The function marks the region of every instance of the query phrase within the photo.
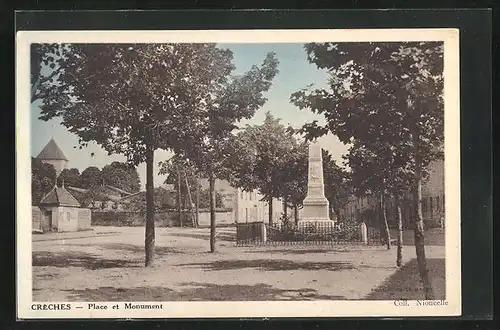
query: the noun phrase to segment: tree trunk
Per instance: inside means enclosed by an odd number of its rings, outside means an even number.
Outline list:
[[[381,196],[379,196],[378,203],[376,203],[376,207],[375,209],[377,220],[378,226],[379,224],[380,240],[381,244],[384,245],[385,243],[385,237],[383,225],[383,221],[381,213],[382,213],[381,208]]]
[[[183,227],[182,210],[182,197],[181,186],[181,178],[180,171],[178,168],[177,173],[177,181],[178,199],[178,214],[180,223],[180,227]]]
[[[397,241],[397,258],[396,262],[398,268],[402,266],[402,260],[403,238],[403,228],[402,215],[399,196],[396,193],[395,198],[398,228]]]
[[[215,252],[216,248],[216,215],[215,210],[216,206],[215,191],[215,178],[214,178],[212,173],[210,173],[209,176],[209,189],[210,211],[210,252]]]
[[[154,204],[153,168],[154,166],[154,150],[148,145],[146,153],[146,217],[145,240],[145,266],[148,267],[153,266],[154,256],[155,234]]]
[[[188,201],[190,210],[190,214],[192,219],[192,224],[194,228],[195,226],[195,220],[193,208],[193,204],[190,187],[188,182],[187,175],[186,173],[185,179],[186,189],[187,189]]]
[[[430,281],[428,272],[425,252],[424,231],[424,224],[422,210],[422,181],[420,171],[417,164],[417,169],[415,173],[415,177],[416,181],[414,189],[414,198],[413,198],[415,206],[414,208],[416,212],[414,232],[416,253],[419,271],[422,281],[424,289],[425,300],[434,300],[434,294],[432,285]]]
[[[273,199],[272,197],[268,199],[268,203],[269,221],[269,226],[272,226],[273,224]]]
[[[288,213],[288,200],[285,196],[283,203],[284,207],[284,217],[286,220]]]
[[[391,242],[390,231],[388,223],[386,208],[386,197],[385,193],[381,193],[381,212],[383,223],[386,241],[386,246],[388,250],[391,249]]]
[[[340,208],[338,206],[334,206],[333,208],[334,214],[335,212],[337,222],[341,222],[341,217]]]
[[[299,211],[298,206],[296,203],[294,206],[294,211],[295,225],[298,225],[299,217]]]
[[[196,213],[195,226],[198,227],[199,225],[199,212],[200,194],[200,190],[199,181],[197,178],[196,183],[197,181],[196,188]]]

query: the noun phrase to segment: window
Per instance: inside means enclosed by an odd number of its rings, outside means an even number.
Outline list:
[[[431,214],[434,210],[433,209],[433,197],[430,197],[429,200],[429,207]]]
[[[249,196],[250,201],[252,201],[252,196],[253,192],[251,192],[250,191]]]
[[[245,192],[241,191],[240,199],[243,199],[244,197],[244,193]]]

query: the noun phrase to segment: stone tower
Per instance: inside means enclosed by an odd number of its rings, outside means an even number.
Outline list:
[[[57,144],[53,138],[47,144],[42,150],[37,157],[39,159],[44,163],[52,164],[54,166],[57,177],[64,169],[68,168],[68,160],[62,151]]]

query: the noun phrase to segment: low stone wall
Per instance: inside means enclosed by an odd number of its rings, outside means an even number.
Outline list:
[[[219,226],[227,225],[231,225],[234,224],[233,212],[229,211],[218,211],[220,212],[216,212],[216,224]],[[201,211],[203,212],[199,212],[199,218],[198,220],[199,226],[203,227],[210,226],[210,212],[206,211]]]
[[[91,229],[91,210],[87,208],[80,208],[82,209],[78,209],[78,230],[87,230]]]
[[[91,224],[94,226],[145,226],[145,215],[135,212],[129,212],[111,211],[105,212],[92,210]],[[180,225],[179,215],[177,211],[169,211],[165,212],[155,212],[155,225],[159,227],[175,227]],[[233,212],[229,210],[218,210],[216,213],[216,222],[218,226],[230,225],[234,224],[233,216]],[[200,227],[206,227],[210,226],[210,212],[207,210],[201,210],[199,213],[199,218],[198,223]],[[187,212],[183,214],[183,226],[193,226],[193,221],[189,212]]]

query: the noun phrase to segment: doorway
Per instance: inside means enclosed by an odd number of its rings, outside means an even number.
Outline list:
[[[49,211],[45,211],[44,214],[44,218],[42,229],[44,232],[47,231],[51,231],[53,228],[53,223],[52,212],[51,210]]]

